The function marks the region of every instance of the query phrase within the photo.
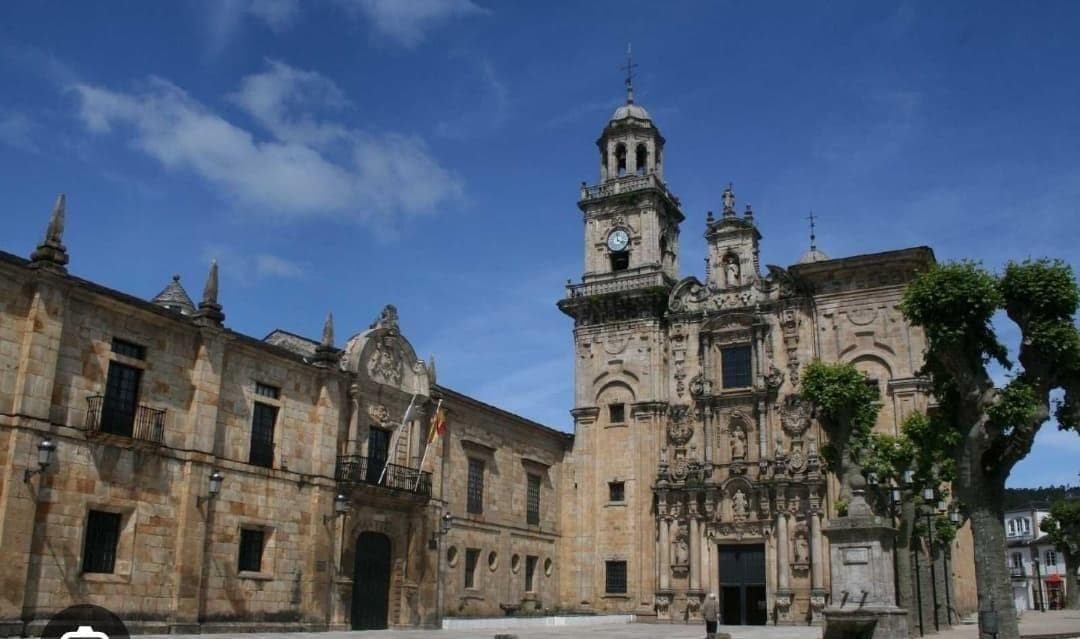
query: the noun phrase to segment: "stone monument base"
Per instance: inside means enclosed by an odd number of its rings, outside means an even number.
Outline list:
[[[854,609],[843,609],[828,607],[824,610],[825,625],[823,639],[906,639],[908,635],[906,610],[896,607],[866,607]]]

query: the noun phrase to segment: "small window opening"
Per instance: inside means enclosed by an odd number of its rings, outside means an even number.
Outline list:
[[[616,146],[615,152],[617,174],[619,177],[626,175],[627,169],[627,151],[625,146],[621,143]]]
[[[625,484],[621,481],[617,481],[613,482],[609,482],[609,502],[621,502],[625,501]]]
[[[636,173],[639,175],[644,175],[647,173],[648,151],[644,144],[639,144],[636,149],[635,165]]]
[[[610,257],[611,261],[611,267],[612,271],[621,271],[629,268],[629,253],[626,251],[621,251],[616,253],[612,253]]]
[[[611,423],[623,423],[625,420],[625,405],[622,403],[614,403],[609,405],[609,419]]]

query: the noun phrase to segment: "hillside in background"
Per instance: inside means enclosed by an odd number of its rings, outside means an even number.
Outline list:
[[[1026,507],[1032,504],[1044,504],[1048,506],[1057,501],[1068,498],[1075,499],[1080,499],[1080,486],[1072,486],[1062,485],[1060,486],[1052,486],[1032,488],[1007,488],[1005,492],[1004,509],[1009,510]]]

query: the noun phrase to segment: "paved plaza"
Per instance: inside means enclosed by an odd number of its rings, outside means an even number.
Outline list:
[[[505,633],[515,635],[520,639],[550,639],[588,636],[595,639],[609,638],[632,639],[700,639],[704,637],[704,625],[638,623],[634,624],[609,624],[590,626],[541,627],[508,629],[418,630],[393,630],[354,632],[305,633],[275,633],[242,635],[243,639],[383,639],[413,639],[426,638],[449,639],[490,639],[497,634]],[[1054,611],[1043,613],[1026,611],[1021,619],[1021,634],[1026,637],[1054,636],[1059,637],[1080,637],[1080,611]],[[721,626],[719,630],[730,634],[733,639],[820,639],[821,628],[798,626]],[[978,639],[977,627],[973,624],[957,626],[950,630],[926,636],[935,639]],[[185,637],[206,639],[207,635],[145,635],[143,639],[181,639]]]

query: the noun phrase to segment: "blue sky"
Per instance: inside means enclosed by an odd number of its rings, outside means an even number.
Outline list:
[[[198,2],[3,2],[0,6],[0,182],[4,198],[0,249],[27,256],[39,240],[55,193],[68,193],[67,242],[73,273],[150,298],[177,272],[196,297],[210,258],[220,259],[227,325],[258,337],[277,327],[316,336],[327,311],[334,311],[339,339],[367,327],[385,303],[397,304],[405,332],[420,352],[437,357],[440,382],[556,427],[568,429],[572,376],[570,323],[554,306],[567,279],[581,276],[581,223],[575,202],[580,181],[597,181],[595,139],[623,95],[621,66],[628,41],[639,64],[635,91],[667,138],[666,179],[684,203],[682,272],[702,274],[704,212],[718,209],[722,186],[732,180],[740,203],[752,202],[763,234],[762,263],[791,264],[807,246],[806,213],[819,214],[818,245],[833,257],[926,244],[942,259],[973,257],[996,267],[1008,259],[1049,254],[1079,264],[1080,136],[1080,5],[1068,2],[998,3],[499,2],[479,0],[221,0]],[[1080,437],[1048,425],[1011,480],[1014,485],[1076,482]]]

